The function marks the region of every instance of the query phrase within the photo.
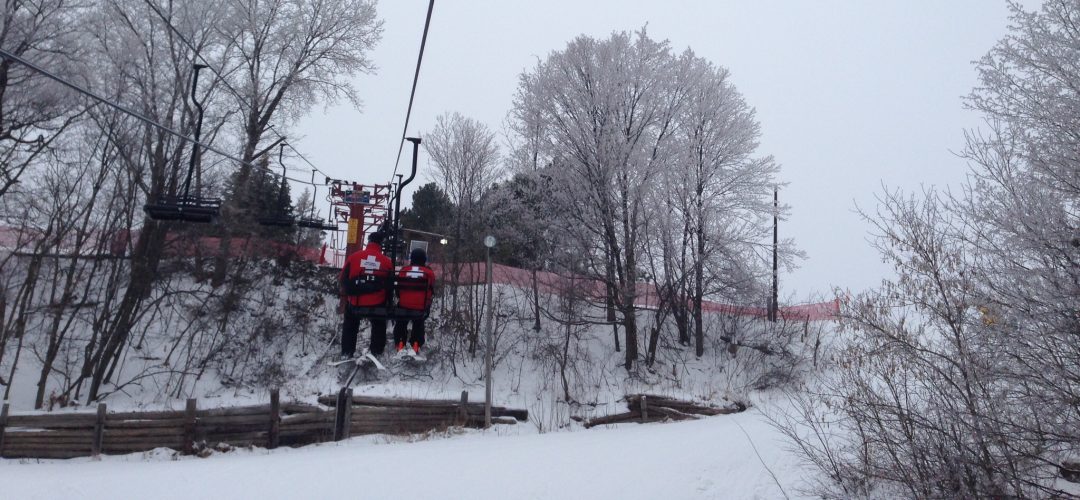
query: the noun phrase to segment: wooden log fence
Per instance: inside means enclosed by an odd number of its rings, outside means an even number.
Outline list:
[[[440,415],[453,411],[458,412],[464,421],[464,425],[472,426],[478,418],[482,425],[484,413],[484,402],[468,403],[467,392],[463,392],[462,400],[415,400],[388,398],[357,395],[351,398],[353,406],[384,408],[397,408],[411,410],[411,413],[421,413],[425,411]],[[492,418],[501,417],[502,423],[508,423],[512,421],[528,421],[528,410],[492,406]],[[333,407],[337,406],[336,396],[320,396],[319,403]]]
[[[631,394],[624,398],[627,404],[628,411],[621,413],[593,418],[583,422],[584,427],[589,428],[599,425],[633,422],[640,423],[697,419],[703,416],[721,415],[741,412],[746,410],[746,405],[736,401],[731,406],[723,408],[713,407],[663,396],[642,394]]]
[[[195,454],[226,444],[232,447],[253,446],[272,448],[283,446],[293,447],[332,441],[365,434],[420,433],[460,426],[483,427],[483,403],[469,403],[467,392],[463,392],[460,400],[418,400],[354,396],[347,390],[349,404],[337,405],[336,396],[319,397],[320,405],[281,401],[277,390],[271,392],[269,404],[226,408],[199,409],[196,399],[188,399],[183,410],[109,412],[105,404],[99,404],[94,413],[66,413],[11,415],[8,403],[0,409],[0,458],[68,458],[149,451],[158,448],[169,448],[185,454]],[[527,410],[494,407],[495,423],[511,423],[528,418]]]

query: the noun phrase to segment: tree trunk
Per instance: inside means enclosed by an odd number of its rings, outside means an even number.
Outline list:
[[[146,219],[131,257],[131,275],[128,287],[117,309],[115,319],[95,353],[92,361],[93,371],[87,399],[88,403],[97,400],[101,385],[105,380],[106,373],[116,357],[122,352],[121,348],[124,344],[138,316],[139,308],[143,300],[149,296],[152,289],[152,284],[157,271],[164,245],[166,230],[165,225]]]
[[[680,252],[679,269],[683,278],[677,286],[675,293],[676,299],[672,306],[672,312],[675,317],[677,328],[679,332],[679,341],[681,345],[690,345],[688,295],[686,273],[687,252],[692,238],[692,231],[690,218],[686,217],[683,226],[683,231]]]
[[[13,327],[5,328],[3,335],[0,335],[0,361],[5,355],[5,348],[10,338],[18,339],[17,346],[11,364],[11,369],[7,379],[8,386],[5,391],[4,399],[8,399],[12,381],[22,348],[28,314],[29,305],[36,290],[43,259],[41,254],[43,250],[39,244],[28,267],[27,276],[16,298],[12,313],[13,317],[7,323],[14,323]]]
[[[612,263],[612,259],[609,258],[605,266],[606,312],[607,314],[606,319],[612,326],[615,352],[621,352],[615,303],[615,293],[616,295],[614,264]]]
[[[704,334],[702,320],[702,306],[704,291],[704,265],[706,249],[706,213],[704,203],[705,174],[699,162],[698,180],[696,195],[697,226],[696,231],[696,253],[694,261],[694,285],[692,311],[694,323],[695,349],[696,356],[700,358],[704,352]]]
[[[689,312],[686,306],[687,298],[683,290],[680,289],[674,292],[673,302],[671,306],[679,338],[680,345],[689,345],[690,341],[689,325],[688,318]]]
[[[534,323],[533,330],[537,332],[541,331],[540,314],[539,292],[538,283],[538,273],[535,267],[532,271],[533,304],[534,310]]]
[[[623,321],[625,340],[625,359],[627,371],[632,370],[634,364],[638,357],[638,343],[636,317],[636,312],[632,301],[627,304],[624,303],[621,309],[624,317]],[[633,299],[633,293],[624,295],[624,301],[626,298]]]
[[[704,238],[699,237],[698,242],[698,254],[699,258],[695,260],[694,269],[695,278],[694,283],[694,290],[692,300],[692,312],[694,324],[695,352],[697,357],[701,357],[704,352],[704,337],[702,311],[704,288],[703,258],[700,257],[704,252]]]
[[[626,244],[626,254],[622,301],[622,309],[625,340],[625,357],[627,371],[631,370],[638,357],[638,344],[635,303],[636,299],[636,254],[632,245]]]
[[[646,365],[651,368],[654,364],[656,359],[656,353],[658,345],[659,334],[661,329],[659,324],[651,329],[649,334],[646,358]]]

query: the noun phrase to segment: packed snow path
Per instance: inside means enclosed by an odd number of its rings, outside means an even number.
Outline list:
[[[148,498],[168,499],[303,498],[464,498],[477,499],[534,498],[705,499],[784,498],[784,494],[762,463],[767,464],[792,499],[799,496],[795,490],[806,472],[787,451],[781,437],[757,410],[679,423],[632,425],[533,435],[524,423],[512,436],[498,431],[474,431],[454,437],[387,444],[385,437],[371,436],[304,448],[218,454],[206,459],[185,457],[177,461],[145,458],[141,455],[33,463],[0,459],[0,484],[5,498],[63,498],[67,499]],[[749,435],[760,454],[761,461],[747,437]]]

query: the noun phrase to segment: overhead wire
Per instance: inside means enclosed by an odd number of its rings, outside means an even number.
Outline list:
[[[413,79],[407,111],[399,146],[395,161],[394,171],[391,177],[391,184],[398,171],[415,97],[419,75],[426,46],[434,4],[434,0],[429,0],[425,23]],[[216,69],[172,22],[168,16],[151,0],[143,0],[150,7],[173,33],[192,51],[238,101],[244,107],[251,112],[251,107],[221,73]],[[314,170],[326,178],[330,178],[329,174],[321,170],[295,147],[290,142],[284,143],[299,157]],[[267,127],[282,139],[286,138],[272,124]],[[303,181],[304,184],[315,185],[313,182]],[[280,175],[275,173],[271,171],[275,175]]]
[[[0,56],[29,68],[56,82],[91,98],[114,109],[130,116],[186,142],[196,145],[226,158],[254,168],[261,168],[253,164],[213,146],[186,136],[139,113],[129,109],[65,79],[33,63],[0,47]],[[307,184],[311,184],[310,182],[285,176],[287,179]],[[280,174],[273,174],[280,177]]]
[[[31,62],[0,47],[0,56],[23,65],[58,83],[89,97],[97,101],[171,135],[181,140],[198,146],[204,149],[215,153],[223,157],[253,168],[262,168],[257,165],[253,164],[213,146],[186,136],[139,113],[126,108],[89,90],[67,80]],[[311,182],[286,176],[270,171],[272,175],[308,185],[316,185]]]
[[[418,79],[426,44],[433,9],[435,0],[429,0],[429,4],[416,66],[405,121],[397,155],[395,162],[394,171],[391,177],[391,184],[393,179],[397,174],[406,136],[417,87]]]
[[[252,107],[228,81],[201,53],[185,36],[180,30],[173,25],[169,17],[151,0],[144,0],[147,5],[152,9],[165,24],[180,40],[184,45],[188,47],[217,78],[247,111],[253,111]],[[287,141],[284,143],[288,147],[317,172],[327,178],[331,177],[306,158],[297,148]],[[285,135],[279,132],[271,123],[266,127],[276,134],[279,139],[286,140]],[[305,184],[316,185],[310,182],[305,182]]]

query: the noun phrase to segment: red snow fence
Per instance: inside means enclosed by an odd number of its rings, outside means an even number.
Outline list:
[[[560,295],[572,291],[582,294],[586,299],[598,302],[605,302],[606,288],[602,282],[581,276],[566,276],[544,271],[536,271],[535,286],[540,293]],[[781,319],[801,321],[821,321],[834,320],[839,317],[841,300],[838,298],[830,301],[779,307],[778,314]],[[454,282],[460,285],[478,285],[486,283],[486,264],[481,262],[455,264],[451,263],[429,265],[443,283]],[[515,286],[524,289],[532,289],[534,284],[532,271],[499,264],[492,264],[492,284]],[[705,312],[718,313],[739,316],[768,317],[768,310],[764,307],[734,305],[708,301],[703,301],[702,308]],[[647,283],[637,283],[635,304],[641,309],[656,309],[660,302],[659,295],[654,285]]]
[[[338,408],[300,403],[282,403],[276,390],[271,392],[269,404],[226,408],[198,409],[196,399],[189,399],[184,410],[109,412],[105,403],[98,404],[95,412],[9,415],[9,405],[5,403],[0,412],[0,457],[56,459],[150,451],[157,448],[170,448],[182,453],[204,456],[215,450],[254,446],[269,448],[281,446],[298,446],[338,440],[361,434],[405,434],[422,433],[458,427],[483,427],[484,403],[469,403],[466,391],[459,400],[418,400],[355,396],[347,407]],[[528,419],[527,411],[493,407],[493,424],[506,424]],[[342,413],[349,424],[342,429],[337,424]]]
[[[51,241],[48,257],[71,258],[127,258],[129,250],[139,238],[139,230],[120,230],[111,232],[69,233],[53,237],[35,228],[20,228],[0,225],[0,252],[11,252],[18,256],[34,256],[35,246],[47,240]],[[318,264],[326,264],[324,257],[325,249],[288,243],[252,236],[231,238],[227,257],[232,258],[242,257],[290,259],[308,261]],[[222,238],[208,236],[194,236],[171,231],[165,238],[163,254],[168,258],[215,257],[221,254]]]

